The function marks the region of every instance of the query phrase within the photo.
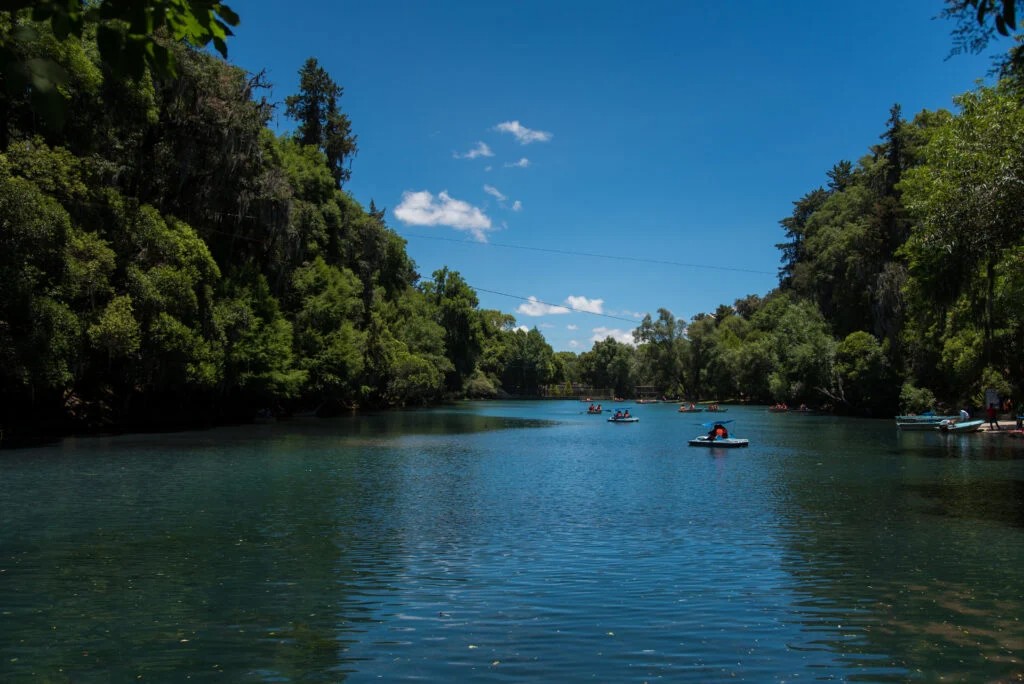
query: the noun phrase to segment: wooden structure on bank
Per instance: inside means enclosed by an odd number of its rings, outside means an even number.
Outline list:
[[[636,400],[647,401],[660,400],[661,396],[657,389],[657,386],[653,385],[636,385]]]
[[[596,388],[589,385],[574,383],[565,383],[558,385],[545,385],[540,388],[541,397],[547,399],[572,399],[584,401],[591,400],[604,400],[611,401],[614,397],[614,388]]]

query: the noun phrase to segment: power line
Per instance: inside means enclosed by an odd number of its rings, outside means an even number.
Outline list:
[[[551,307],[557,307],[579,313],[583,313],[628,322],[637,326],[637,320],[613,315],[586,310],[560,304],[552,304],[536,299],[486,289],[470,285],[474,290],[507,297],[524,301],[541,304]]]
[[[452,242],[470,245],[485,245],[510,249],[542,252],[565,255],[607,259],[612,260],[659,264],[671,266],[757,274],[778,275],[774,272],[714,265],[708,264],[696,264],[621,255],[609,255],[585,252],[491,242],[482,243],[452,238],[406,233],[400,233],[403,237]]]

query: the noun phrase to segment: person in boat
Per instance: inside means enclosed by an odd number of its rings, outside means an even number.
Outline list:
[[[717,422],[708,434],[708,440],[713,441],[716,439],[723,439],[728,438],[728,432],[724,425]]]
[[[623,418],[623,415],[621,410],[616,410],[616,412],[614,415],[614,419],[618,420],[619,419]]]
[[[622,417],[625,418],[631,418],[630,413],[628,409],[626,409]]]
[[[965,422],[970,420],[970,415],[965,406],[965,408],[960,409],[959,416],[959,421]]]

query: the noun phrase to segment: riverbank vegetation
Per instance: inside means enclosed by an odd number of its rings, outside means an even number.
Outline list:
[[[543,386],[583,383],[630,397],[641,384],[675,397],[804,402],[850,413],[883,415],[944,401],[974,401],[986,387],[1017,394],[1024,371],[1024,232],[1019,208],[1024,197],[1024,89],[1011,59],[1001,82],[957,97],[958,111],[921,112],[907,119],[895,104],[877,142],[857,161],[839,160],[784,218],[779,287],[683,320],[663,308],[637,326],[633,346],[608,338],[584,353],[554,352],[539,331],[519,329],[509,313],[480,309],[476,294],[457,271],[444,268],[423,276],[373,200],[365,208],[345,190],[358,150],[356,128],[343,111],[343,88],[312,58],[301,66],[299,91],[284,101],[295,132],[273,132],[265,75],[247,73],[201,47],[222,48],[236,17],[226,9],[188,23],[192,34],[157,26],[148,42],[134,47],[108,29],[126,20],[76,15],[73,22],[29,11],[0,13],[4,83],[0,104],[0,421],[10,437],[86,429],[174,427],[249,419],[261,408],[279,412],[428,404],[454,397],[537,396]]]

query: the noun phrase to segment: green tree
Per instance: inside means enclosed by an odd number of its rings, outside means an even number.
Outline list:
[[[238,25],[239,19],[226,3],[195,0],[102,0],[95,2],[84,0],[7,0],[0,11],[0,150],[7,148],[9,99],[29,89],[36,95],[36,107],[58,123],[64,120],[63,98],[57,86],[66,86],[69,80],[68,71],[49,55],[32,54],[40,36],[41,22],[48,24],[48,30],[62,43],[94,36],[103,65],[116,77],[142,78],[147,69],[160,76],[175,75],[177,63],[173,52],[163,41],[168,40],[199,48],[212,44],[223,57],[227,56],[227,38],[232,35],[231,28]]]
[[[422,291],[437,313],[437,322],[444,331],[446,355],[454,370],[447,375],[446,383],[450,391],[459,391],[474,370],[482,347],[481,321],[477,311],[478,301],[476,294],[459,273],[445,267],[433,272],[433,280],[422,284]]]
[[[911,276],[920,283],[914,305],[922,308],[935,306],[921,297],[931,294],[939,305],[949,306],[980,271],[984,286],[978,290],[972,305],[982,311],[984,359],[989,363],[993,360],[995,331],[998,324],[994,308],[997,267],[1006,250],[1017,245],[1024,230],[1024,217],[1019,210],[1024,173],[1024,111],[1019,100],[1004,86],[980,89],[957,97],[961,113],[933,132],[925,150],[926,165],[907,171],[902,185],[905,202],[917,221],[906,249]]]
[[[350,119],[339,108],[338,101],[343,94],[343,88],[335,83],[315,58],[309,58],[300,70],[299,93],[285,98],[286,114],[298,122],[296,137],[302,144],[311,146],[322,151],[326,157],[328,166],[339,189],[351,177],[350,162],[357,152],[356,136],[352,133]]]
[[[650,353],[651,379],[661,392],[676,394],[683,380],[683,359],[686,341],[686,321],[677,320],[669,310],[659,307],[657,320],[652,319],[650,314],[645,315],[639,326],[632,334],[639,347],[638,352],[646,348]]]

